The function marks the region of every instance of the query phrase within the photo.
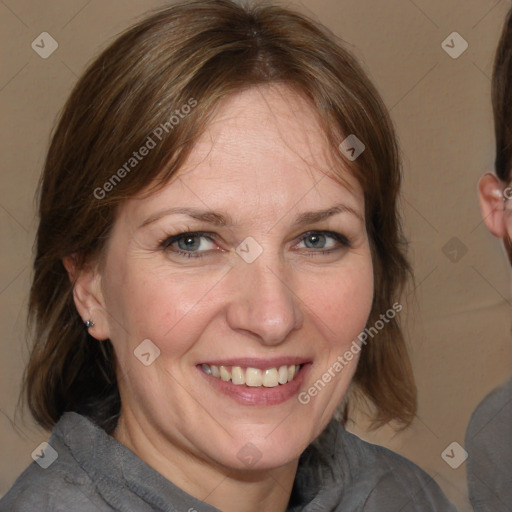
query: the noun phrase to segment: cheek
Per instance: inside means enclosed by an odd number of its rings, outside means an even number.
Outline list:
[[[107,306],[113,320],[112,324],[113,330],[112,342],[120,349],[128,347],[132,350],[144,339],[150,339],[163,351],[172,352],[169,356],[178,356],[189,348],[190,341],[204,329],[209,317],[212,313],[208,305],[208,296],[214,283],[219,277],[172,271],[164,267],[150,265],[146,262],[136,260],[127,265],[114,267],[107,281]]]
[[[317,323],[325,325],[323,330],[328,333],[327,337],[331,340],[331,344],[341,345],[349,342],[363,330],[371,310],[373,299],[373,272],[371,260],[350,271],[333,275],[326,279],[321,287],[318,283],[309,283],[308,288],[307,300],[304,301],[312,313],[312,317],[318,319]]]

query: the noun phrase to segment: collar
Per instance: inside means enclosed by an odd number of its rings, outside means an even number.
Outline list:
[[[86,417],[74,412],[66,412],[55,426],[53,435],[61,439],[73,457],[92,480],[106,501],[118,507],[124,498],[113,490],[120,487],[127,487],[136,495],[156,510],[170,512],[177,510],[196,510],[196,512],[219,512],[217,509],[193,497],[172,483]],[[333,420],[319,437],[301,455],[288,509],[289,512],[307,512],[315,510],[334,510],[341,501],[343,493],[344,472],[340,463],[343,447],[342,439],[348,435],[340,424]]]

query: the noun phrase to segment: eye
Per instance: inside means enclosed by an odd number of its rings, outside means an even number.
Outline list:
[[[160,242],[159,247],[163,250],[179,256],[190,258],[197,258],[205,256],[211,251],[218,249],[218,245],[214,242],[214,234],[203,232],[183,232],[169,237]],[[339,233],[328,231],[310,231],[302,235],[299,244],[295,247],[304,250],[310,254],[328,254],[351,246],[350,242],[347,237]]]
[[[212,238],[209,234],[201,232],[187,232],[171,236],[161,242],[160,246],[164,250],[188,257],[201,257],[205,255],[200,253],[203,253],[214,249],[218,246],[213,242]]]
[[[350,247],[350,243],[346,236],[339,233],[327,231],[311,231],[304,234],[300,242],[297,247],[303,249],[309,249],[314,252],[329,253],[345,247]]]

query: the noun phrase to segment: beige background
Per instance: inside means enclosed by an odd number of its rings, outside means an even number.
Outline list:
[[[383,0],[296,0],[291,2],[331,28],[359,57],[382,94],[396,124],[403,153],[405,180],[403,200],[406,225],[416,277],[416,291],[407,297],[408,336],[419,388],[419,417],[410,429],[395,436],[387,429],[368,435],[360,422],[356,429],[362,436],[388,446],[416,462],[436,479],[452,501],[463,511],[468,511],[464,464],[454,471],[442,460],[441,453],[453,440],[463,444],[465,429],[472,411],[483,397],[512,373],[512,344],[510,338],[510,272],[502,248],[482,224],[475,192],[480,174],[492,169],[494,156],[490,92],[490,80],[494,50],[509,3],[504,0]],[[155,1],[0,0],[0,109],[3,121],[1,128],[0,258],[0,391],[0,494],[5,493],[21,470],[31,462],[31,451],[48,436],[18,416],[16,429],[12,426],[22,370],[27,357],[24,326],[35,225],[33,195],[55,117],[86,63],[118,33],[148,9],[163,4]],[[31,49],[31,42],[43,31],[50,32],[60,46],[46,61]],[[461,34],[470,46],[458,59],[452,59],[440,45],[453,30]],[[455,236],[468,252],[446,253],[444,246]]]

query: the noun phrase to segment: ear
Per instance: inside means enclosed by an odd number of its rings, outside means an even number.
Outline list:
[[[486,173],[481,178],[478,185],[479,198],[480,206],[484,222],[487,228],[494,236],[503,240],[508,236],[506,218],[507,213],[504,209],[504,200],[505,188],[505,184],[494,175],[490,173]]]
[[[108,319],[103,293],[101,286],[101,275],[96,265],[87,265],[82,269],[77,269],[77,258],[73,255],[67,257],[63,258],[63,264],[73,285],[73,297],[76,308],[84,323],[88,320],[94,321],[94,325],[88,329],[89,334],[98,340],[110,339]]]

